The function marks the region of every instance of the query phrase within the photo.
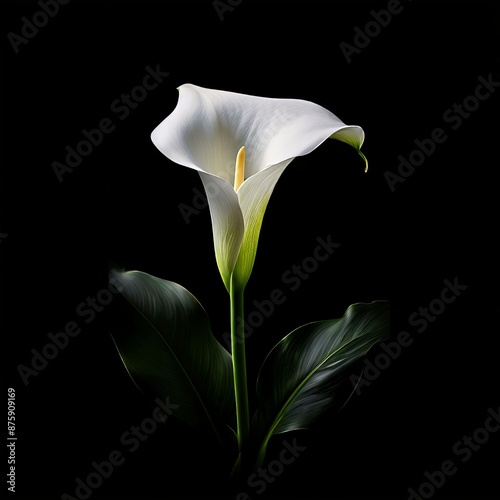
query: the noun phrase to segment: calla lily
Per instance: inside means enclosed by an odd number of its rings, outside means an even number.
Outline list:
[[[308,154],[330,137],[353,146],[366,161],[360,150],[364,140],[364,131],[358,126],[348,126],[328,110],[314,103],[305,100],[267,98],[203,88],[190,84],[179,86],[179,100],[173,112],[155,128],[151,136],[152,141],[163,154],[176,163],[198,171],[207,195],[212,222],[216,260],[225,286],[229,290],[231,285],[243,289],[249,278],[254,263],[259,235],[265,211],[272,192],[282,173],[295,157]]]

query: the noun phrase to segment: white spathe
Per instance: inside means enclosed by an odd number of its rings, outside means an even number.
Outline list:
[[[181,165],[197,170],[205,187],[212,220],[216,260],[223,280],[228,291],[231,284],[242,289],[248,281],[254,263],[262,220],[273,189],[287,165],[296,157],[308,154],[329,138],[337,139],[354,147],[366,161],[360,150],[364,140],[364,131],[358,126],[347,126],[328,110],[312,102],[294,99],[267,98],[209,89],[189,84],[178,87],[179,97],[176,109],[152,131],[151,138],[158,149],[171,160]],[[241,147],[245,147],[244,181],[235,192],[234,186],[236,157]]]

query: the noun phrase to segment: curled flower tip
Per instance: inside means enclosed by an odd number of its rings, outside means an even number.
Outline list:
[[[365,174],[368,170],[368,160],[364,154],[362,153],[360,149],[358,149],[358,154],[362,157],[365,162]]]
[[[236,192],[244,181],[245,167],[245,148],[244,146],[239,149],[236,159],[235,171],[234,188]]]

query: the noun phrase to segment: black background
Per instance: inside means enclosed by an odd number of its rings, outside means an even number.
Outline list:
[[[176,107],[178,86],[184,83],[256,95],[308,99],[329,109],[347,123],[361,125],[367,134],[363,150],[371,162],[368,174],[353,148],[330,140],[311,154],[294,160],[278,183],[266,213],[255,267],[246,292],[247,305],[268,298],[272,289],[282,289],[287,299],[247,341],[249,376],[252,381],[269,347],[294,328],[309,321],[341,316],[349,303],[379,299],[391,300],[393,338],[406,329],[415,341],[338,415],[328,415],[314,431],[290,436],[307,449],[260,495],[248,487],[251,498],[405,498],[424,481],[424,473],[438,470],[444,460],[453,459],[459,469],[432,498],[492,498],[498,494],[498,439],[495,433],[465,464],[452,452],[455,443],[484,424],[488,408],[498,409],[497,303],[498,277],[495,250],[497,182],[498,89],[454,131],[442,118],[445,111],[474,93],[480,75],[500,81],[498,50],[500,23],[499,2],[402,2],[403,10],[348,63],[339,46],[342,41],[352,44],[356,27],[363,30],[373,11],[387,8],[387,2],[242,1],[220,19],[211,1],[71,1],[15,54],[7,34],[20,34],[24,16],[30,19],[40,8],[35,1],[2,1],[2,187],[0,231],[2,235],[2,329],[7,386],[16,389],[17,398],[17,498],[60,498],[64,492],[75,496],[76,477],[86,478],[93,461],[104,461],[112,450],[122,450],[126,459],[90,498],[176,499],[236,496],[226,485],[220,459],[174,417],[133,453],[126,453],[119,436],[151,414],[151,407],[129,380],[108,333],[118,320],[117,299],[87,325],[76,311],[78,305],[107,286],[108,260],[182,284],[202,302],[219,340],[228,328],[228,298],[215,264],[208,209],[202,210],[186,224],[178,207],[193,202],[194,189],[203,189],[196,173],[170,162],[150,143],[150,132]],[[78,321],[83,331],[25,387],[17,368],[31,363],[32,349],[43,349],[49,332],[61,331],[68,321]],[[50,164],[64,161],[66,145],[77,146],[84,129],[95,128],[103,118],[111,118],[116,128],[60,183]],[[413,140],[429,138],[436,127],[445,129],[448,139],[391,193],[383,172],[397,172],[398,159],[416,148]],[[312,254],[317,238],[330,236],[341,247],[293,292],[283,283],[283,273]],[[148,65],[170,74],[123,121],[110,109],[111,103],[141,83]],[[440,297],[445,278],[468,286],[421,334],[407,322],[410,314]],[[282,447],[279,436],[270,448],[269,458],[278,456]],[[373,361],[380,350],[373,349],[368,356]]]

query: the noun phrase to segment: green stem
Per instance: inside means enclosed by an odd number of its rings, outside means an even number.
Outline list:
[[[241,463],[245,461],[244,457],[248,442],[250,431],[250,425],[246,367],[244,324],[244,289],[235,285],[231,277],[230,292],[231,318],[231,340],[234,383],[236,406],[238,447],[240,455]]]

